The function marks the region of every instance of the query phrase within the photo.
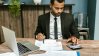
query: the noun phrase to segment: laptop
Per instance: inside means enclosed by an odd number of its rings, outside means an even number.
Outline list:
[[[31,43],[27,41],[21,42],[17,42],[16,39],[15,32],[14,31],[7,28],[3,26],[2,26],[4,37],[6,45],[18,56],[23,56],[30,53],[39,49],[39,47],[35,45],[34,45]]]

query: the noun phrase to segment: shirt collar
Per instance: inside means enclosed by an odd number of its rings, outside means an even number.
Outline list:
[[[50,12],[50,16],[51,18],[55,18],[55,15],[54,17],[53,14]],[[56,18],[60,18],[60,16],[56,17]]]

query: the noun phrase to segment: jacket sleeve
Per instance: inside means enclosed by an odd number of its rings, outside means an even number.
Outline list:
[[[72,17],[72,21],[70,29],[71,36],[75,36],[75,37],[79,38],[79,34],[77,25],[74,20],[73,15]]]
[[[39,15],[38,20],[37,27],[35,33],[33,34],[37,35],[37,34],[42,32],[41,21],[41,19]]]

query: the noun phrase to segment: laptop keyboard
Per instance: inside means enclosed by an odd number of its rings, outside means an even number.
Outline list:
[[[21,54],[31,51],[30,49],[20,43],[17,43],[19,52],[19,54]]]

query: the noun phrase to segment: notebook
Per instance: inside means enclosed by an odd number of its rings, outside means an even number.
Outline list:
[[[39,49],[39,47],[35,45],[34,45],[31,43],[27,41],[21,42],[17,42],[16,39],[15,32],[14,31],[7,28],[3,26],[2,26],[4,37],[6,45],[18,56],[23,56],[33,51],[35,51]]]

